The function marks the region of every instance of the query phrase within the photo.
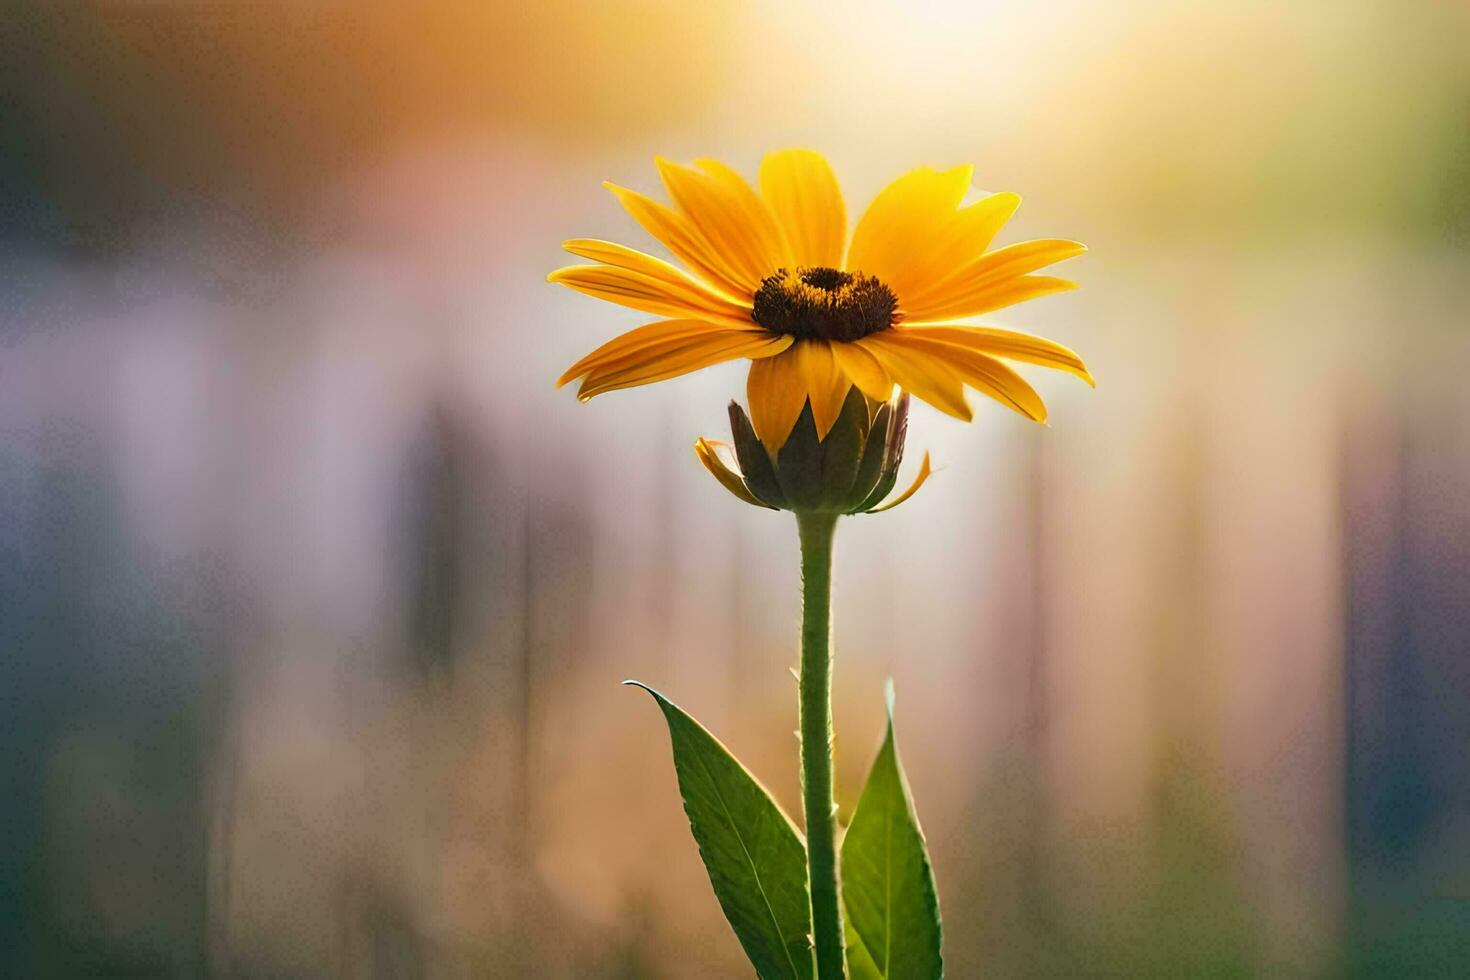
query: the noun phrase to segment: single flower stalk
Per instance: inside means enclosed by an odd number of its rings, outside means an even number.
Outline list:
[[[976,390],[1035,422],[1047,419],[1041,396],[1010,366],[1017,362],[1060,370],[1094,383],[1080,356],[1058,343],[1013,330],[961,321],[1076,286],[1037,271],[1086,250],[1073,240],[1047,239],[991,248],[994,238],[1021,202],[1013,193],[990,194],[967,204],[972,168],[913,170],[880,192],[848,236],[845,206],[831,167],[812,150],[785,150],[765,156],[756,189],[722,162],[700,159],[693,168],[657,161],[671,206],[614,184],[606,184],[637,222],[684,266],[614,243],[584,238],[564,243],[566,250],[591,262],[559,269],[547,278],[587,294],[662,317],[610,341],[573,364],[557,382],[579,381],[578,399],[669,379],[722,362],[748,358],[747,410],[730,402],[731,442],[697,439],[696,456],[725,489],[749,505],[795,513],[801,545],[803,614],[799,692],[804,838],[756,780],[705,729],[660,694],[653,692],[669,724],[681,794],[716,895],[759,976],[828,980],[854,974],[894,977],[941,977],[940,924],[932,870],[894,742],[891,694],[889,731],[839,848],[833,790],[831,707],[830,580],[834,531],[840,516],[885,511],[909,499],[932,474],[927,452],[909,488],[894,496],[906,436],[911,395],[962,421],[972,417],[965,390]]]

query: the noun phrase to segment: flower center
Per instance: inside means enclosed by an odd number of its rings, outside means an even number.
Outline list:
[[[825,267],[800,267],[791,272],[783,268],[763,280],[753,299],[752,320],[769,330],[803,339],[824,339],[836,341],[852,341],[891,327],[895,321],[897,298],[893,291],[878,279],[858,272],[847,272]]]

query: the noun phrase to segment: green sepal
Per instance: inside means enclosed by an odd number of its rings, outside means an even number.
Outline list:
[[[888,692],[888,722],[885,737],[847,830],[841,850],[842,893],[849,921],[884,980],[934,980],[944,975],[941,951],[942,929],[933,872],[908,785],[896,749],[893,726],[893,696],[891,683]]]
[[[721,908],[759,976],[765,980],[808,980],[814,976],[810,900],[807,882],[805,840],[764,788],[715,737],[689,715],[658,692],[637,681],[625,681],[646,691],[655,699],[668,724],[679,788],[691,829]]]
[[[908,393],[900,397],[887,433],[884,446],[882,471],[876,485],[867,498],[855,508],[859,512],[864,512],[880,505],[893,489],[896,484],[906,439],[908,416]]]
[[[787,504],[786,497],[778,482],[773,463],[763,444],[759,440],[747,415],[737,402],[731,400],[728,411],[731,424],[732,440],[740,467],[747,486],[754,495],[766,503],[778,508],[784,508]]]
[[[859,509],[876,487],[883,470],[889,429],[893,420],[893,407],[885,402],[875,414],[867,433],[861,462],[851,488],[849,502],[854,509]]]
[[[729,406],[732,441],[740,472],[734,472],[714,453],[706,439],[695,443],[700,460],[724,487],[745,502],[776,509],[837,514],[867,513],[880,506],[896,484],[906,430],[909,399],[904,393],[896,401],[874,404],[854,385],[846,393],[842,407],[825,437],[819,438],[809,398],[783,443],[773,452],[757,436],[745,410],[733,400]]]
[[[821,481],[825,491],[827,507],[845,511],[852,506],[852,488],[859,469],[870,422],[866,400],[860,390],[854,386],[849,389],[842,408],[822,443],[822,462]]]
[[[786,498],[794,510],[820,510],[825,503],[826,489],[822,482],[823,459],[824,455],[821,441],[818,437],[810,401],[806,401],[791,432],[776,454],[776,474]]]

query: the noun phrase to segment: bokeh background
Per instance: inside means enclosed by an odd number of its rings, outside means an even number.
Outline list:
[[[1068,268],[1084,289],[998,313],[989,322],[1052,335],[1086,355],[1099,388],[1031,371],[1053,406],[1049,428],[984,404],[970,427],[917,408],[909,439],[944,467],[920,496],[891,516],[847,520],[838,541],[837,721],[841,804],[847,813],[881,732],[884,678],[896,679],[900,741],[937,866],[952,976],[1463,976],[1470,953],[1470,7],[1459,0],[838,4],[640,2],[495,4],[37,2],[4,4],[0,44],[0,970],[10,976],[709,977],[746,975],[686,830],[660,717],[625,676],[661,687],[724,738],[795,813],[796,546],[790,519],[736,505],[696,465],[692,439],[724,432],[724,402],[744,390],[737,365],[582,405],[550,382],[571,360],[641,317],[544,284],[569,236],[648,242],[598,182],[657,190],[652,157],[720,156],[751,174],[765,149],[807,144],[830,155],[855,212],[889,177],[920,164],[976,163],[978,190],[1016,190],[1028,200],[1006,238],[1072,236],[1094,249]]]

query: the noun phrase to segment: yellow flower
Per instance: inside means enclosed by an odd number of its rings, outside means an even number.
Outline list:
[[[874,199],[848,238],[845,206],[831,166],[816,152],[797,149],[769,153],[761,164],[758,193],[733,169],[713,160],[698,160],[695,169],[657,160],[673,208],[610,182],[607,186],[645,230],[667,247],[686,269],[612,242],[584,239],[565,242],[565,249],[594,263],[560,268],[547,279],[630,308],[666,317],[619,336],[572,365],[557,385],[581,378],[579,398],[664,380],[732,359],[751,358],[747,393],[755,432],[771,453],[782,447],[808,402],[819,439],[827,437],[853,385],[874,402],[889,401],[895,386],[962,420],[972,418],[963,389],[970,386],[1038,422],[1047,416],[1041,397],[1005,362],[1018,361],[1059,369],[1093,382],[1078,354],[1046,339],[1003,329],[952,322],[1074,287],[1075,283],[1033,272],[1086,250],[1068,239],[1030,241],[990,250],[991,241],[1021,202],[1016,194],[998,193],[960,207],[971,185],[972,168],[917,169],[897,179]]]

